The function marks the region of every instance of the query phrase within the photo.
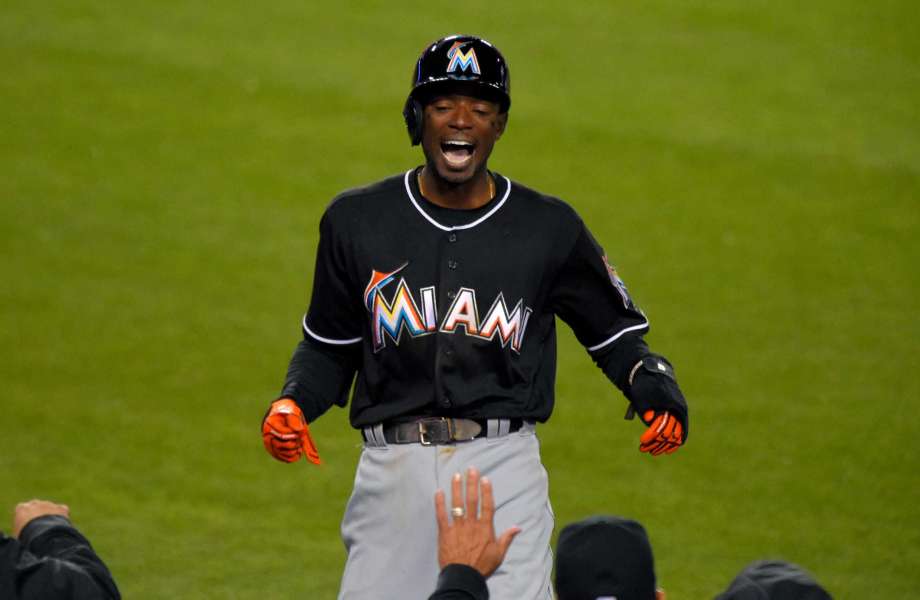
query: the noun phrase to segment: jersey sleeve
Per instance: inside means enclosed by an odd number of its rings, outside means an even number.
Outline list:
[[[290,361],[284,386],[280,397],[291,397],[303,411],[306,422],[311,423],[323,414],[334,404],[344,407],[347,403],[349,390],[360,362],[360,348],[355,345],[346,345],[338,346],[319,342],[306,335],[296,348]]]
[[[644,334],[649,329],[649,323],[645,316],[632,300],[625,284],[607,258],[605,253],[584,224],[580,222],[580,232],[550,291],[549,302],[551,309],[571,327],[579,341],[593,354],[604,352],[619,340]]]
[[[360,292],[354,289],[348,275],[349,251],[349,241],[348,236],[341,226],[337,226],[328,209],[320,222],[320,239],[317,252],[311,301],[302,323],[304,335],[318,342],[340,346],[358,344],[362,339],[362,315],[358,309],[360,305]]]
[[[20,538],[20,554],[14,568],[14,585],[18,594],[13,597],[32,598],[71,598],[75,600],[96,600],[117,599],[121,597],[117,587],[107,567],[95,552],[87,539],[64,517],[56,515],[47,515],[33,520],[23,528]]]

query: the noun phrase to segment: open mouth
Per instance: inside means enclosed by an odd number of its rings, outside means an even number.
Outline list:
[[[473,143],[461,140],[448,140],[441,143],[441,151],[449,165],[453,167],[463,167],[471,160],[475,151],[475,147]]]

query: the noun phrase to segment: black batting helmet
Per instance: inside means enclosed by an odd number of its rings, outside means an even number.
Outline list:
[[[506,62],[499,50],[486,40],[474,36],[462,35],[452,35],[432,43],[420,54],[412,79],[412,89],[404,106],[403,114],[412,144],[416,145],[421,141],[423,117],[422,110],[426,99],[443,87],[460,84],[471,85],[479,93],[499,103],[501,112],[507,112],[510,107],[510,77]]]

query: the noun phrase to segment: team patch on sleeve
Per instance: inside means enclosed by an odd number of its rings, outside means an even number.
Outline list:
[[[623,302],[624,308],[629,308],[631,301],[625,282],[620,278],[614,266],[609,261],[606,255],[602,255],[602,259],[607,269],[611,282],[621,296]]]

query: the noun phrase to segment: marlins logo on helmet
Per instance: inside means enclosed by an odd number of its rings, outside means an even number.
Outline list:
[[[481,73],[474,47],[470,47],[466,53],[462,49],[464,46],[469,45],[468,41],[456,41],[448,51],[447,55],[450,59],[446,72],[450,73],[459,70],[465,73],[469,67],[475,75],[480,75]]]

